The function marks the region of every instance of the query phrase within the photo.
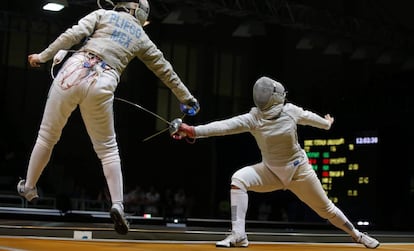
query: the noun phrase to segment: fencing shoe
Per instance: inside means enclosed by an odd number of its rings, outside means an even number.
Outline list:
[[[249,243],[246,234],[241,235],[234,232],[231,233],[231,234],[227,236],[224,240],[217,242],[216,243],[216,247],[248,247]]]
[[[23,179],[19,181],[17,185],[17,190],[20,196],[24,197],[27,201],[31,202],[31,201],[36,199],[39,198],[36,187],[32,188],[29,189],[25,187],[25,179]]]
[[[126,220],[122,204],[116,203],[112,205],[110,212],[110,216],[112,220],[114,223],[114,228],[116,232],[120,234],[125,235],[128,233],[129,229],[129,222]]]
[[[369,236],[368,234],[364,233],[360,233],[358,238],[356,240],[354,237],[354,241],[358,243],[362,244],[367,248],[373,249],[377,248],[380,244],[377,240]]]

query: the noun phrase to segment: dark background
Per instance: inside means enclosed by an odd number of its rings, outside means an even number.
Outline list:
[[[144,28],[172,64],[184,82],[201,103],[201,111],[197,116],[184,118],[189,124],[199,124],[245,112],[252,106],[251,88],[258,77],[266,75],[276,79],[287,87],[289,100],[322,115],[330,112],[336,119],[333,128],[329,132],[303,127],[299,128],[299,138],[348,136],[360,131],[376,131],[380,140],[375,158],[369,167],[376,185],[366,199],[375,202],[370,205],[372,221],[378,229],[414,229],[414,167],[411,161],[413,134],[410,122],[414,107],[411,86],[414,79],[414,22],[411,14],[414,6],[413,1],[344,1],[295,1],[258,0],[244,1],[183,1],[151,0],[150,24]],[[231,174],[239,168],[258,161],[260,157],[253,139],[250,135],[238,135],[197,140],[195,144],[171,140],[166,132],[143,143],[143,139],[167,127],[163,122],[143,111],[124,103],[115,103],[116,128],[123,164],[126,192],[137,185],[147,188],[154,186],[161,192],[168,188],[185,190],[191,203],[186,216],[205,218],[227,218],[226,204]],[[2,191],[13,191],[19,178],[25,176],[28,158],[36,136],[51,79],[48,64],[39,69],[28,68],[27,55],[42,50],[67,28],[76,23],[79,18],[97,8],[96,1],[83,1],[69,0],[69,6],[60,13],[48,13],[41,10],[41,1],[3,1],[0,12],[1,79],[0,86],[2,177]],[[68,123],[39,184],[44,194],[75,196],[74,191],[80,186],[94,199],[105,186],[102,171],[77,110]],[[133,60],[126,70],[117,89],[116,96],[125,98],[159,114],[170,121],[180,115],[177,101],[162,84],[139,60]],[[270,194],[251,194],[252,208],[247,217],[255,219],[257,201],[270,200],[276,208],[288,209],[292,221],[317,221],[310,211],[287,192],[277,192]],[[345,207],[344,211],[353,219],[358,220],[358,214]],[[234,31],[244,22],[253,22],[239,32]],[[178,19],[172,20],[169,15],[181,10]],[[281,214],[275,213],[273,220],[286,220]]]

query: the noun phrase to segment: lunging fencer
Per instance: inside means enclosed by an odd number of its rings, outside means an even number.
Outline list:
[[[377,248],[380,244],[377,240],[358,230],[354,226],[339,208],[335,206],[326,194],[315,172],[309,162],[307,155],[298,142],[297,125],[306,125],[327,130],[331,128],[334,118],[328,114],[322,117],[313,112],[286,101],[286,91],[282,84],[268,77],[260,77],[253,86],[253,98],[255,106],[247,113],[197,126],[191,126],[185,123],[180,124],[178,131],[171,136],[176,139],[188,138],[192,139],[237,134],[248,132],[254,136],[261,153],[261,162],[241,168],[232,175],[230,194],[232,233],[223,240],[216,243],[216,247],[247,247],[249,244],[245,229],[245,220],[248,207],[248,190],[261,193],[279,190],[290,190],[321,217],[328,220],[333,225],[349,234],[355,242],[362,244],[368,248]]]
[[[62,50],[67,50],[76,45],[81,48],[73,53],[62,65],[51,85],[37,138],[31,154],[25,179],[20,180],[17,186],[18,193],[29,201],[38,198],[36,185],[45,167],[49,161],[54,147],[60,139],[62,131],[73,111],[78,107],[94,149],[101,163],[110,194],[112,205],[110,211],[110,215],[117,233],[122,234],[127,234],[129,230],[129,223],[124,214],[123,197],[123,177],[120,158],[114,125],[113,108],[114,94],[122,73],[132,59],[137,57],[169,88],[179,101],[183,112],[190,112],[193,116],[199,109],[199,104],[197,100],[183,83],[173,68],[147,34],[143,28],[149,14],[150,6],[147,0],[107,1],[113,4],[113,9],[100,8],[86,15],[60,35],[44,50],[38,54],[32,54],[28,56],[29,66],[36,67],[52,59],[57,62],[61,60],[63,56]]]

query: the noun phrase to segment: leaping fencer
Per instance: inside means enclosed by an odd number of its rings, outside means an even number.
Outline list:
[[[203,125],[193,126],[183,123],[179,126],[177,132],[171,136],[176,139],[188,138],[192,139],[237,134],[248,132],[254,136],[261,153],[262,161],[258,163],[241,168],[232,175],[230,194],[232,231],[225,239],[216,243],[216,247],[247,247],[249,243],[245,230],[245,221],[248,205],[248,190],[261,193],[279,190],[290,190],[321,217],[328,220],[333,225],[349,234],[355,242],[362,244],[368,248],[377,248],[380,244],[377,240],[358,230],[354,226],[339,208],[335,206],[326,194],[315,172],[309,162],[307,155],[298,142],[297,125],[306,125],[329,130],[335,119],[328,114],[322,117],[310,111],[286,101],[286,91],[282,84],[268,77],[260,77],[253,86],[253,98],[255,106],[247,113],[222,120],[211,122]]]
[[[18,182],[17,189],[19,194],[29,201],[38,198],[36,185],[45,167],[49,161],[54,147],[59,140],[63,129],[75,108],[79,107],[81,115],[94,149],[101,162],[103,170],[109,190],[112,203],[110,215],[117,233],[122,234],[127,234],[129,230],[129,223],[124,214],[123,197],[123,177],[114,124],[113,109],[114,93],[120,80],[120,76],[131,60],[136,57],[142,61],[174,94],[184,108],[184,112],[189,111],[194,115],[199,110],[199,104],[197,100],[183,83],[169,62],[148,36],[143,28],[149,14],[150,6],[147,0],[107,1],[113,4],[113,9],[100,8],[81,18],[77,23],[57,37],[46,49],[39,53],[28,55],[29,66],[36,67],[52,59],[58,61],[62,60],[62,50],[67,50],[78,44],[80,48],[74,52],[64,63],[54,79],[49,92],[36,142],[30,156],[26,177]]]

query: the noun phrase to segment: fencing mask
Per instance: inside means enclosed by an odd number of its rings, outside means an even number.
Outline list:
[[[136,17],[143,27],[149,16],[150,7],[149,4],[147,0],[121,0],[119,1],[115,1],[114,8],[115,9],[119,8],[123,8],[125,9],[131,14]]]
[[[253,99],[255,104],[259,109],[263,111],[268,109],[273,105],[280,104],[285,102],[286,92],[284,86],[280,83],[270,78],[266,77],[261,77],[255,82],[253,89]]]

